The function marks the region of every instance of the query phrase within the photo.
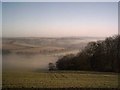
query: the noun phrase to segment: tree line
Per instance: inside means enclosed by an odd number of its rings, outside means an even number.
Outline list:
[[[59,70],[77,70],[92,71],[109,72],[120,72],[120,67],[119,69],[120,61],[120,35],[116,35],[116,36],[106,38],[105,40],[101,41],[93,42],[89,42],[85,48],[76,55],[70,54],[71,55],[66,55],[59,59],[58,60],[56,63],[56,68]]]

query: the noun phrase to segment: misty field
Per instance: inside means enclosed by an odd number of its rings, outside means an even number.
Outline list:
[[[70,87],[77,88],[85,87],[96,88],[116,88],[118,84],[118,78],[117,74],[113,73],[106,73],[92,72],[88,72],[72,71],[56,71],[48,72],[50,71],[30,72],[15,72],[17,71],[12,72],[6,71],[8,72],[3,72],[3,80],[2,85],[3,83],[3,88],[72,88]]]
[[[2,76],[2,87],[5,88],[85,88],[83,87],[88,88],[116,88],[118,85],[118,76],[116,73],[102,72],[74,71],[48,71],[48,65],[50,62],[54,63],[61,57],[68,54],[76,54],[82,50],[87,44],[88,42],[93,41],[95,41],[93,39],[89,40],[85,38],[59,38],[16,38],[12,39],[3,39],[3,49],[2,47],[3,53],[3,63],[2,61],[3,66],[2,71],[3,69]],[[96,37],[95,40],[97,40]]]

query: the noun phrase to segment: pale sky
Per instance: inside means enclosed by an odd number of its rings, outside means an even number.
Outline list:
[[[119,15],[118,20],[119,20],[118,27],[118,31],[119,29],[118,33],[120,34],[120,2],[119,0],[118,7],[119,5],[118,10],[118,17]]]
[[[2,36],[2,3],[0,1],[0,39]],[[0,41],[0,46],[1,44],[1,39]]]
[[[106,37],[114,35],[118,33],[118,3],[116,2],[75,2],[77,3],[69,2],[44,2],[46,3],[41,2],[37,3],[33,2],[3,2],[2,7],[2,18],[3,30],[2,28],[3,33],[3,37],[59,37],[78,36],[91,36]]]

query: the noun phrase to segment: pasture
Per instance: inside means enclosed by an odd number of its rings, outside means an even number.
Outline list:
[[[3,88],[85,88],[116,88],[118,85],[118,75],[114,73],[108,73],[92,72],[70,71],[50,71],[52,72],[46,71],[42,71],[38,72],[38,71],[29,72],[22,71],[24,72],[14,71],[9,71],[5,72],[4,70],[3,75],[2,82]]]

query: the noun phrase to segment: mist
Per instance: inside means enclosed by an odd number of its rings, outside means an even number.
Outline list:
[[[53,62],[51,63],[55,63],[57,59],[58,58],[54,56],[44,55],[22,55],[14,54],[11,54],[7,55],[3,55],[3,69],[6,70],[13,70],[11,71],[18,70],[24,70],[22,71],[27,70],[31,70],[29,71],[33,70],[31,71],[36,70],[48,70],[48,63]]]

